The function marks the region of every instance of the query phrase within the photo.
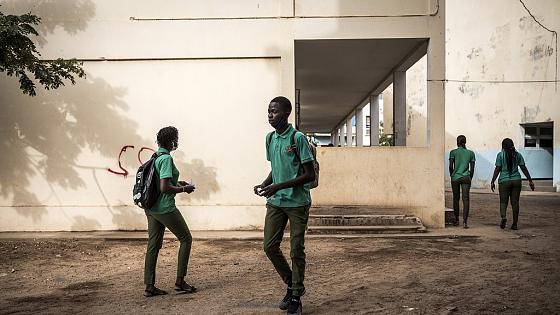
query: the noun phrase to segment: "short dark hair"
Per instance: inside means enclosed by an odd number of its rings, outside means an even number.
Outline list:
[[[466,137],[463,135],[459,135],[457,138],[457,143],[460,145],[465,145],[466,143]]]
[[[275,102],[279,104],[281,108],[285,110],[286,112],[291,113],[292,109],[292,107],[291,103],[288,98],[287,98],[283,96],[277,96],[270,101],[270,103]]]
[[[157,134],[157,142],[160,147],[165,147],[171,145],[171,144],[174,140],[178,140],[178,129],[172,126],[168,126],[160,129]]]

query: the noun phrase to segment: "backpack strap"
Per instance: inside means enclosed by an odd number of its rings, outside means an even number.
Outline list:
[[[295,154],[301,165],[301,159],[298,150],[297,145],[295,143],[295,136],[297,132],[300,132],[296,130],[293,132],[290,138],[290,145],[292,149],[293,149]]]

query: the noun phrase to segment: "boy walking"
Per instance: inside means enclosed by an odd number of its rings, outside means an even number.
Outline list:
[[[449,158],[449,170],[451,178],[451,183],[453,194],[453,205],[455,220],[454,225],[459,226],[459,202],[462,189],[463,209],[463,227],[468,228],[468,220],[470,201],[470,193],[471,181],[474,175],[475,160],[475,156],[473,151],[466,149],[466,138],[463,134],[457,137],[457,149],[451,150]]]
[[[287,98],[280,96],[273,99],[268,106],[268,121],[275,130],[267,135],[266,140],[267,159],[271,164],[271,171],[268,176],[261,184],[254,187],[254,193],[267,198],[267,209],[264,232],[264,251],[287,287],[287,293],[278,306],[282,310],[287,310],[287,314],[302,314],[301,296],[305,293],[304,283],[305,264],[304,239],[311,203],[309,182],[314,181],[315,175],[313,164],[314,159],[306,137],[303,133],[299,132],[287,122],[292,109],[291,103]],[[288,220],[290,224],[290,246],[291,268],[281,250],[280,245]]]

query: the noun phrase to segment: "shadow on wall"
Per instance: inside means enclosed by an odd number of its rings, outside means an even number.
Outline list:
[[[40,46],[44,46],[47,42],[45,38],[48,34],[52,34],[59,25],[65,31],[70,34],[75,34],[86,29],[88,23],[95,15],[95,4],[89,0],[58,0],[54,1],[50,0],[9,0],[1,2],[1,9],[6,14],[22,14],[30,12],[35,15],[41,17],[41,23],[35,27],[40,34],[35,40]]]
[[[116,148],[123,142],[146,143],[136,132],[137,124],[122,114],[129,108],[121,99],[126,93],[125,89],[111,87],[105,80],[89,75],[87,80],[80,80],[76,86],[64,87],[55,91],[45,91],[38,89],[37,97],[30,97],[22,94],[15,78],[0,78],[0,88],[3,92],[0,96],[1,109],[0,122],[2,138],[0,147],[5,154],[1,155],[0,182],[0,192],[4,198],[12,198],[12,205],[17,206],[42,205],[35,193],[29,190],[30,178],[39,174],[49,183],[51,192],[57,198],[53,184],[64,189],[76,189],[85,187],[85,183],[77,171],[80,168],[92,169],[94,179],[96,169],[106,169],[102,167],[78,166],[78,158],[83,149],[87,149],[105,156],[114,156]],[[47,211],[43,209],[32,213],[35,222]],[[21,215],[31,215],[26,211],[22,210]]]
[[[182,162],[186,160],[186,154],[182,152],[176,152],[174,155],[174,162],[181,175],[180,174],[181,180],[193,181],[196,187],[196,191],[190,195],[182,194],[178,195],[178,200],[183,202],[194,201],[204,201],[209,199],[211,194],[218,192],[220,188],[217,181],[216,169],[214,167],[206,166],[202,160],[198,159],[192,159],[191,162]]]

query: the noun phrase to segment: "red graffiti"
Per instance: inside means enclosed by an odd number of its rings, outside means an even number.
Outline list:
[[[144,164],[145,163],[141,160],[140,155],[141,155],[142,151],[147,150],[151,151],[155,153],[156,151],[154,149],[147,147],[142,147],[139,151],[137,156],[138,158],[138,160],[140,164]]]
[[[124,152],[125,153],[128,149],[132,149],[136,148],[132,145],[126,145],[122,147],[118,157],[118,165],[120,169],[120,171],[116,171],[111,169],[112,168],[107,168],[107,171],[114,174],[125,177],[127,177],[129,173],[127,169],[124,168],[121,161]],[[143,163],[140,156],[142,152],[142,151],[147,150],[155,152],[156,151],[151,148],[147,147],[142,147],[138,152],[137,157],[140,164],[144,164]]]

